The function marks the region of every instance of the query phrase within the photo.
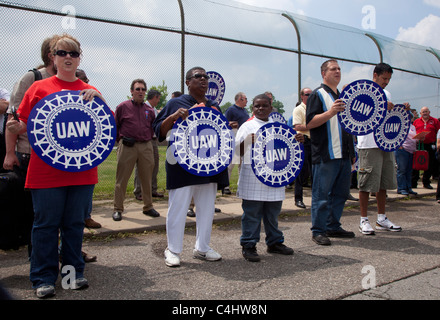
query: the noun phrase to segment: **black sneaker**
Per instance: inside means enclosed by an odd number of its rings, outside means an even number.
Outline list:
[[[195,217],[196,215],[193,209],[189,208],[191,209],[188,209],[187,214],[188,217]]]
[[[243,257],[248,261],[253,262],[259,262],[260,260],[260,258],[258,254],[255,246],[250,248],[243,247],[242,250]]]
[[[277,243],[273,245],[267,247],[267,252],[270,253],[276,253],[286,255],[292,255],[294,254],[294,250],[293,249],[286,246],[282,243]]]
[[[316,235],[314,235],[312,236],[312,240],[319,245],[331,245],[331,241],[330,240],[327,236],[320,234]]]
[[[331,231],[327,231],[326,234],[327,237],[342,238],[354,238],[355,236],[354,232],[343,230],[345,229],[340,228],[339,230]]]

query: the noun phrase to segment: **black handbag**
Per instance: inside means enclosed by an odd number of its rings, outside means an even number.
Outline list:
[[[136,142],[137,141],[133,138],[126,137],[122,137],[122,142],[125,146],[132,147],[133,147]]]

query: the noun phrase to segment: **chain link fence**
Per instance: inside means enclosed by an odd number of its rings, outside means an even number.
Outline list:
[[[430,93],[423,97],[431,105],[437,104],[440,73],[439,50],[397,42],[358,30],[280,11],[251,7],[229,0],[222,1],[200,0],[125,0],[97,1],[73,0],[66,3],[62,1],[0,1],[0,15],[5,18],[0,21],[1,69],[0,86],[11,92],[14,84],[25,72],[41,64],[40,47],[44,39],[54,34],[68,33],[80,40],[84,52],[80,68],[85,70],[90,81],[104,96],[109,106],[113,110],[130,95],[129,87],[133,79],[144,78],[148,87],[165,85],[170,100],[171,91],[186,91],[184,83],[184,72],[194,66],[202,66],[208,71],[217,71],[225,78],[226,90],[222,104],[234,102],[233,98],[237,92],[244,91],[250,100],[259,93],[271,91],[277,101],[281,101],[287,119],[298,101],[300,87],[318,87],[321,81],[319,67],[324,60],[330,58],[340,59],[342,70],[351,70],[344,83],[356,80],[360,72],[370,77],[373,64],[386,60],[393,65],[404,81],[418,83]],[[112,199],[116,166],[116,150],[99,167],[99,183],[95,189],[95,199]],[[163,192],[165,188],[165,147],[162,145],[159,176],[159,191]],[[127,194],[132,196],[133,176],[129,183]],[[346,44],[346,48],[335,47],[333,43],[338,40],[338,46]],[[351,40],[344,43],[339,40],[345,37]],[[403,53],[406,59],[400,65]]]

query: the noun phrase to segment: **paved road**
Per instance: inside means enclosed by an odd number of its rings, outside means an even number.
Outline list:
[[[283,256],[266,253],[264,242],[264,233],[257,248],[263,260],[259,263],[246,262],[242,257],[239,243],[240,225],[238,216],[220,217],[214,228],[211,243],[213,248],[222,254],[223,258],[220,262],[206,262],[193,259],[192,252],[195,236],[195,228],[189,226],[185,236],[181,268],[170,268],[164,265],[163,252],[166,246],[166,235],[157,219],[144,228],[151,230],[141,234],[117,235],[119,231],[109,232],[108,227],[113,223],[107,216],[111,214],[105,204],[96,205],[94,217],[108,226],[101,230],[103,237],[88,237],[84,244],[84,251],[98,256],[98,262],[87,264],[85,274],[91,286],[85,291],[62,290],[60,279],[57,285],[57,293],[53,300],[173,300],[166,307],[167,314],[178,310],[172,309],[185,300],[194,300],[200,302],[230,300],[256,303],[260,300],[321,300],[350,299],[363,300],[440,299],[440,205],[436,203],[432,194],[425,192],[425,197],[406,199],[391,193],[387,207],[388,218],[403,227],[403,232],[377,232],[375,236],[365,236],[358,233],[359,211],[355,202],[350,203],[343,215],[342,222],[345,229],[355,231],[355,239],[334,239],[331,246],[317,246],[311,239],[309,213],[286,208],[280,219],[280,226],[284,233],[287,245],[295,249],[294,256]],[[29,266],[26,249],[16,251],[0,252],[0,283],[17,299],[36,300],[28,278]],[[146,219],[134,209],[133,216],[126,215],[124,219],[131,223],[135,220],[143,223]],[[218,205],[226,216],[230,204],[223,196]],[[371,221],[375,220],[375,206],[371,206]],[[237,205],[236,197],[227,197]]]

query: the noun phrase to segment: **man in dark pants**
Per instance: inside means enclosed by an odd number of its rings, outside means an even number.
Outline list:
[[[440,128],[440,121],[435,118],[430,116],[430,111],[428,107],[422,107],[420,111],[421,117],[414,121],[414,125],[417,133],[427,131],[429,132],[426,136],[421,142],[422,142],[424,146],[424,150],[428,151],[429,155],[429,165],[428,170],[424,171],[423,176],[423,187],[429,189],[433,189],[430,183],[431,176],[435,174],[437,165],[435,157],[436,143],[436,139],[437,133]]]
[[[328,245],[332,244],[328,237],[339,237],[350,238],[354,237],[354,233],[342,229],[340,219],[349,193],[351,174],[351,160],[354,156],[353,138],[341,128],[336,114],[345,110],[345,103],[339,99],[339,92],[337,87],[341,79],[341,70],[336,60],[328,60],[321,67],[323,82],[321,86],[313,91],[309,98],[306,115],[307,126],[310,130],[312,147],[312,163],[313,177],[311,213],[312,219],[312,240],[320,245]]]
[[[303,88],[300,93],[301,97],[301,104],[296,107],[293,111],[293,115],[292,120],[293,127],[298,133],[302,133],[304,136],[304,159],[303,166],[299,175],[295,181],[295,205],[300,208],[307,208],[303,202],[303,187],[305,183],[306,185],[308,179],[311,174],[311,150],[310,131],[306,127],[306,107],[308,98],[313,91],[309,88]]]

